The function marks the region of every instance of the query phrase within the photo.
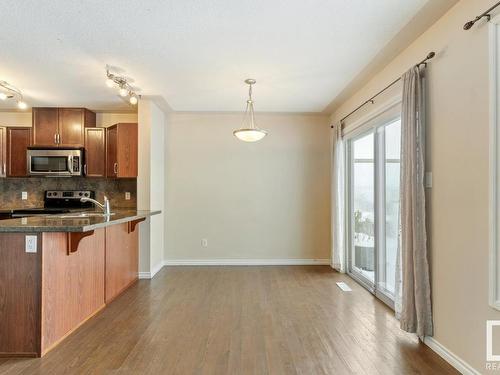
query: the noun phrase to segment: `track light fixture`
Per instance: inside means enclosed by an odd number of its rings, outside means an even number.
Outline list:
[[[17,107],[22,110],[26,109],[28,106],[24,100],[21,91],[14,86],[5,81],[0,81],[0,100],[4,101],[10,99],[14,99],[17,103]]]
[[[129,104],[136,105],[138,102],[138,95],[134,91],[131,85],[127,81],[126,77],[119,76],[110,72],[109,67],[110,66],[106,66],[106,77],[107,75],[106,84],[109,88],[118,87],[118,92],[120,96],[124,98],[129,97]]]

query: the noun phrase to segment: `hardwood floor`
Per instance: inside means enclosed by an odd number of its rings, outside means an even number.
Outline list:
[[[400,331],[391,310],[346,276],[334,272],[327,266],[268,266],[260,267],[166,267],[151,281],[140,281],[88,322],[42,359],[0,359],[0,374],[254,374],[458,374],[453,368],[413,336]],[[335,281],[346,281],[353,289],[352,293],[343,292],[336,286]]]

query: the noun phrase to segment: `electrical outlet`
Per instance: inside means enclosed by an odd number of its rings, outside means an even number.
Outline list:
[[[28,253],[36,253],[37,251],[37,236],[33,235],[26,235],[25,238],[25,252]]]
[[[22,192],[22,194],[21,199],[23,200],[27,200],[28,198],[28,193],[26,192]]]
[[[202,247],[208,247],[208,239],[202,239],[201,242]]]
[[[131,195],[130,192],[125,192],[125,200],[129,200],[131,199]]]

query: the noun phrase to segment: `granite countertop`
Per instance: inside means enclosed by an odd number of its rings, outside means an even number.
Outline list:
[[[11,233],[16,232],[34,233],[39,232],[84,232],[116,224],[124,223],[138,219],[147,217],[161,213],[160,209],[156,211],[140,210],[113,210],[114,214],[108,217],[101,216],[79,217],[63,217],[66,215],[75,215],[75,213],[65,214],[60,214],[41,216],[34,216],[30,217],[0,220],[0,233],[7,232]],[[89,211],[82,211],[80,212],[89,213]]]

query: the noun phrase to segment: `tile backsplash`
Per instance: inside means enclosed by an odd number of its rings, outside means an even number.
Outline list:
[[[137,184],[136,179],[122,179],[88,178],[79,177],[63,178],[31,177],[27,178],[0,178],[0,209],[30,208],[43,207],[44,199],[44,192],[47,190],[90,190],[95,191],[97,200],[102,202],[105,194],[110,200],[112,208],[136,208],[137,202],[136,198]],[[27,200],[22,200],[22,192],[27,192]],[[130,200],[125,200],[125,192],[130,192]]]

